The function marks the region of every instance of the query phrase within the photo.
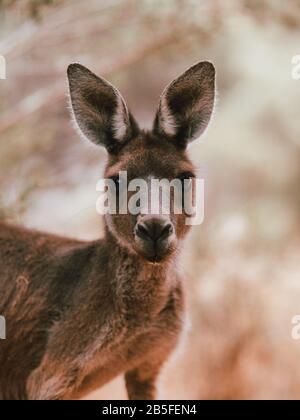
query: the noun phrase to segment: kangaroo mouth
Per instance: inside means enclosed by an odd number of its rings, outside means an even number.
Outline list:
[[[148,262],[152,263],[153,264],[157,264],[161,263],[165,260],[166,260],[167,257],[165,256],[155,255],[152,257],[145,257],[144,255],[144,257],[147,261]]]
[[[167,246],[162,249],[161,249],[150,248],[152,249],[141,247],[140,246],[135,249],[138,255],[139,255],[145,260],[150,263],[155,264],[159,264],[165,262],[172,255],[174,251],[174,247],[170,246]]]

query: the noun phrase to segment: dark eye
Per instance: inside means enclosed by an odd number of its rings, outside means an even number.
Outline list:
[[[111,182],[112,181],[113,181],[115,186],[115,192],[117,197],[119,196],[120,192],[120,179],[118,175],[117,176],[113,176],[109,178]]]
[[[185,203],[185,199],[187,198],[186,194],[190,194],[192,190],[193,179],[197,178],[196,177],[192,172],[183,172],[185,173],[181,173],[177,178],[181,180],[182,192],[182,206],[184,209]]]
[[[118,188],[119,188],[120,183],[120,179],[118,175],[117,176],[113,176],[109,178],[112,182],[113,181],[117,189]]]
[[[195,175],[191,172],[183,172],[185,173],[181,173],[178,177],[182,182],[183,185],[187,185],[187,186],[192,184],[192,182],[195,177]]]

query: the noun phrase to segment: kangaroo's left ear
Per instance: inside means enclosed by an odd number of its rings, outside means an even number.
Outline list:
[[[205,61],[194,65],[167,86],[163,92],[160,101],[154,124],[154,131],[159,135],[163,135],[175,142],[178,146],[185,147],[187,143],[199,137],[204,131],[209,123],[214,106],[215,94],[215,69],[212,63]]]
[[[104,146],[111,153],[115,153],[131,138],[137,133],[138,127],[129,111],[125,102],[119,91],[106,80],[97,76],[88,69],[81,65],[75,63],[68,66],[68,76],[71,102],[75,120],[83,135],[95,144]]]

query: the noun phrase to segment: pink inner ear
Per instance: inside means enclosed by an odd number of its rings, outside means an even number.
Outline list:
[[[159,127],[159,131],[164,133],[171,138],[179,135],[185,137],[180,140],[186,143],[199,137],[206,129],[210,120],[214,105],[215,89],[215,71],[213,65],[207,62],[202,62],[193,66],[180,76],[169,84],[165,89],[161,97],[156,123]]]
[[[114,137],[117,141],[121,142],[126,138],[126,134],[130,123],[129,121],[129,117],[128,110],[125,103],[122,98],[121,95],[118,95],[117,100],[117,106],[114,114],[112,119],[112,123],[113,127]]]
[[[159,116],[159,123],[161,127],[162,130],[169,136],[175,136],[177,131],[177,124],[175,118],[170,109],[167,102],[167,91],[165,91],[162,95],[160,103]]]
[[[96,144],[105,146],[109,152],[124,142],[134,132],[135,128],[133,120],[130,115],[124,100],[118,90],[106,80],[97,76],[85,67],[78,64],[69,65],[68,74],[70,89],[70,95],[74,117],[76,123],[84,137]]]

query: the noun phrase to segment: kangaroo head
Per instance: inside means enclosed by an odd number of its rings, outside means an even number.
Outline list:
[[[174,210],[175,190],[184,186],[189,190],[195,181],[195,169],[188,157],[186,151],[188,143],[199,137],[207,127],[214,107],[215,87],[215,67],[209,62],[200,62],[190,68],[166,87],[161,96],[152,131],[140,130],[119,91],[107,81],[98,77],[80,64],[71,64],[68,69],[71,102],[75,120],[82,134],[95,144],[104,146],[108,152],[108,160],[105,171],[105,178],[111,180],[115,187],[114,191],[120,199],[122,183],[126,182],[126,212],[120,210],[120,200],[116,212],[105,214],[105,223],[110,232],[122,246],[151,262],[160,262],[172,254],[189,229],[184,211],[178,212]],[[164,210],[164,188],[155,189],[153,180],[181,181],[173,184],[172,193],[167,197],[170,202],[169,211]],[[130,201],[134,200],[134,190],[127,191],[128,185],[136,185],[139,190],[143,189],[135,203],[134,211],[130,211]],[[126,174],[125,182],[119,174]],[[154,207],[157,211],[148,211]]]

